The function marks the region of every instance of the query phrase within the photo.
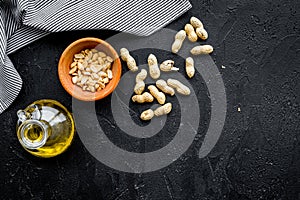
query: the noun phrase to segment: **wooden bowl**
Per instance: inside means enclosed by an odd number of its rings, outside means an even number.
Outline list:
[[[77,99],[84,101],[93,101],[98,100],[104,98],[113,92],[113,91],[117,86],[119,82],[121,75],[121,63],[118,54],[112,46],[108,43],[100,39],[96,38],[89,37],[87,38],[83,38],[76,41],[70,44],[63,52],[59,61],[58,67],[58,71],[59,79],[62,85],[67,92],[72,96]],[[93,93],[88,91],[84,91],[78,86],[72,83],[72,77],[69,73],[71,63],[73,62],[74,54],[80,53],[81,51],[86,49],[96,49],[105,53],[114,59],[111,69],[113,74],[113,77],[105,87],[103,90],[97,91]]]

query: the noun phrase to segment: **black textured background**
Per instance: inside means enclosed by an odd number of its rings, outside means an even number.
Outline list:
[[[231,200],[262,199],[300,199],[300,148],[299,144],[300,92],[300,0],[270,0],[266,1],[244,0],[221,1],[204,0],[200,1],[190,0],[194,8],[166,27],[177,30],[181,29],[191,16],[195,15],[202,19],[210,35],[208,42],[216,48],[212,55],[223,76],[228,96],[228,112],[225,127],[218,144],[206,158],[198,159],[197,153],[209,122],[209,98],[201,76],[197,73],[194,81],[200,81],[203,87],[194,88],[199,94],[200,110],[204,112],[195,142],[181,158],[162,170],[145,174],[127,174],[110,169],[93,158],[87,151],[77,135],[69,150],[60,156],[50,159],[42,159],[36,158],[25,152],[18,143],[15,131],[16,111],[39,99],[47,98],[59,100],[71,111],[71,98],[60,85],[57,75],[57,63],[62,52],[68,44],[81,37],[92,36],[104,39],[116,33],[112,31],[81,31],[52,34],[22,49],[10,56],[24,82],[22,90],[15,102],[0,117],[0,163],[0,199],[84,199],[129,200],[133,199],[148,200],[156,199],[167,200],[201,199],[210,200],[226,199]],[[115,125],[106,107],[110,106],[110,97],[97,103],[99,121],[106,125],[108,132]],[[142,141],[127,143],[127,137],[111,133],[110,138],[127,150],[141,151]],[[171,131],[166,131],[159,139],[158,147],[168,142],[173,136]],[[140,60],[145,59],[149,51],[136,51],[135,56]],[[237,107],[241,107],[241,112],[237,112]],[[174,113],[171,117],[176,118]],[[222,69],[223,64],[226,68]]]

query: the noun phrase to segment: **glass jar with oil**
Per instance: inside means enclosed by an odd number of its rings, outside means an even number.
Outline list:
[[[46,158],[53,157],[60,154],[66,150],[70,145],[72,141],[74,136],[75,128],[74,121],[72,115],[63,105],[56,101],[52,100],[45,99],[36,101],[31,104],[23,110],[19,110],[17,114],[19,119],[17,125],[17,134],[19,141],[26,151],[36,156]]]

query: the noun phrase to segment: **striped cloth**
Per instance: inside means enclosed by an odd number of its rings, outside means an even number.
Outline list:
[[[159,1],[151,0],[141,0],[137,1],[131,0],[0,0],[0,114],[12,103],[20,91],[22,86],[22,82],[21,78],[7,55],[32,42],[52,32],[93,29],[108,29],[130,33],[142,36],[146,36],[151,34],[172,21],[192,7],[188,0],[174,0],[170,1],[166,0]]]

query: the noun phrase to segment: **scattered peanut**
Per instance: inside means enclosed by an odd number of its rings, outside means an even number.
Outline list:
[[[192,42],[196,42],[198,38],[198,37],[195,31],[193,26],[190,24],[186,24],[184,28],[189,40]]]
[[[201,38],[203,40],[207,40],[208,36],[208,35],[207,31],[203,28],[196,28],[196,33],[200,39]]]
[[[144,69],[142,69],[140,73],[137,74],[136,79],[136,84],[134,88],[134,92],[138,95],[141,95],[145,88],[145,85],[144,80],[146,79],[147,75],[147,71]]]
[[[154,56],[156,55],[150,54],[148,57],[149,72],[150,76],[154,79],[158,79],[160,75],[160,71],[158,65],[157,58]]]
[[[150,93],[146,92],[140,95],[135,95],[132,97],[132,101],[134,102],[141,103],[149,102],[153,102],[154,98]]]
[[[128,69],[132,71],[133,72],[137,71],[138,69],[135,59],[130,55],[128,50],[125,48],[121,48],[120,51],[120,55],[122,60],[126,62],[127,62]]]
[[[190,89],[179,81],[174,79],[168,79],[167,82],[168,86],[172,87],[172,88],[176,89],[177,92],[183,95],[190,95]]]
[[[196,55],[205,54],[209,54],[213,52],[213,47],[210,45],[201,45],[197,46],[191,49],[191,54]]]
[[[159,80],[157,80],[156,83],[156,87],[160,89],[162,91],[167,94],[170,94],[172,97],[175,93],[175,92],[173,88],[167,85],[166,81],[165,81],[161,79]]]
[[[159,107],[154,111],[154,115],[158,117],[159,116],[166,115],[170,113],[172,109],[172,105],[171,103],[167,103],[164,105]]]
[[[185,40],[186,36],[186,32],[184,30],[180,30],[175,36],[175,40],[172,45],[172,51],[173,53],[177,53],[180,49],[182,45],[184,40]]]
[[[204,27],[202,22],[197,18],[193,16],[193,17],[190,18],[190,24],[195,28],[203,28]]]
[[[143,111],[140,116],[141,119],[145,121],[151,120],[154,116],[154,114],[153,110],[149,109],[144,111]]]
[[[188,77],[191,78],[194,76],[195,72],[194,61],[192,57],[188,57],[187,59],[186,57],[186,72]]]
[[[160,70],[163,71],[167,72],[170,71],[177,71],[180,69],[175,67],[174,66],[174,61],[172,60],[167,60],[163,62],[160,66]]]
[[[69,74],[72,75],[72,83],[82,88],[83,90],[92,92],[103,89],[108,82],[109,84],[109,80],[113,78],[112,70],[110,70],[113,60],[111,57],[107,56],[104,52],[100,52],[96,49],[86,49],[74,55],[74,62],[70,64],[70,68]],[[100,63],[99,60],[99,56],[105,56],[101,59],[107,60]],[[110,78],[106,78],[108,73]]]
[[[164,93],[163,92],[159,92],[159,91],[154,85],[150,85],[149,87],[148,85],[148,89],[154,98],[156,98],[159,104],[164,104],[166,99],[166,97]]]

